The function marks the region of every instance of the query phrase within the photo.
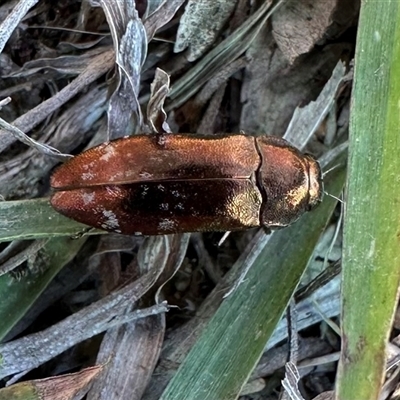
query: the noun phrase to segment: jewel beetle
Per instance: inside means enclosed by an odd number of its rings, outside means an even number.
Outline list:
[[[201,231],[231,231],[263,226],[270,228],[285,227],[297,220],[303,213],[312,209],[321,201],[323,190],[321,170],[317,161],[310,155],[304,154],[281,138],[270,136],[251,136],[240,134],[209,136],[170,134],[162,136],[162,140],[156,135],[141,135],[125,137],[96,146],[74,157],[56,169],[51,178],[52,196],[50,201],[55,210],[68,217],[90,226],[116,233],[154,235]]]

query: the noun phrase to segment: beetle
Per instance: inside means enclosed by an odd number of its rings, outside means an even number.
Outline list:
[[[314,208],[322,199],[323,187],[321,170],[317,161],[310,155],[302,153],[282,138],[271,136],[252,136],[237,134],[210,136],[168,134],[162,136],[162,140],[156,135],[140,135],[121,138],[94,147],[76,156],[56,169],[51,178],[51,186],[54,190],[50,202],[56,211],[79,222],[108,231],[125,234],[154,235],[201,231],[231,231],[263,226],[269,228],[285,227],[297,220],[303,213]]]

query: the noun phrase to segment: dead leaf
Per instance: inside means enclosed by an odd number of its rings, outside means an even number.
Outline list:
[[[236,5],[236,1],[222,1],[222,2],[211,0],[189,0],[185,8],[185,12],[181,17],[174,48],[174,52],[178,53],[188,48],[188,52],[187,57],[188,61],[193,62],[204,54],[210,47],[214,45],[218,35],[232,13]]]
[[[35,398],[43,400],[64,400],[73,399],[75,395],[85,389],[86,386],[101,372],[104,367],[103,365],[93,366],[76,373],[62,375],[44,379],[28,381],[16,384],[0,390],[0,399],[3,400],[14,398]]]
[[[166,98],[169,92],[169,88],[170,82],[169,76],[166,72],[157,67],[154,79],[151,85],[151,92],[149,101],[147,107],[147,122],[149,123],[152,133],[159,134],[168,133],[172,132],[167,122],[167,115],[163,107]]]
[[[315,45],[318,41],[322,39],[327,29],[331,23],[332,17],[337,4],[337,0],[326,0],[322,1],[304,0],[290,0],[285,2],[281,8],[273,15],[272,19],[273,35],[278,46],[291,65],[301,54],[309,52]]]

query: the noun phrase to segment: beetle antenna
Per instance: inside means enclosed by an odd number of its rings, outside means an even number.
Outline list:
[[[338,201],[343,204],[345,204],[345,202],[340,198],[329,193],[325,191],[324,190],[324,194]]]
[[[323,172],[322,177],[323,178],[330,172],[334,170],[335,169],[341,165],[339,164],[336,165],[327,170]]]

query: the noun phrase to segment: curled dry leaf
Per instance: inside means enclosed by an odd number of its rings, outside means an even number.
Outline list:
[[[167,122],[167,115],[163,107],[166,98],[169,92],[169,88],[170,82],[169,76],[166,72],[157,67],[155,76],[153,81],[151,85],[151,93],[147,108],[147,119],[151,129],[153,133],[170,133],[172,132]]]
[[[144,25],[147,33],[148,41],[152,40],[157,30],[158,30],[169,22],[174,16],[177,11],[186,0],[165,0],[163,1],[155,1],[149,2],[146,14],[144,20]]]
[[[170,97],[173,101],[167,106],[167,111],[182,105],[208,81],[226,65],[237,59],[244,51],[246,51],[253,41],[257,36],[267,20],[279,7],[283,0],[279,0],[276,4],[272,5],[272,1],[268,0],[263,3],[243,24],[208,53],[192,68],[178,80],[174,84],[171,89]]]
[[[21,394],[25,398],[34,398],[58,400],[62,400],[75,398],[74,396],[81,392],[103,369],[103,365],[97,365],[99,366],[90,367],[76,373],[67,374],[49,378],[37,380],[33,380],[19,383],[1,390],[0,398],[4,399],[9,398],[20,398]]]
[[[117,69],[116,83],[116,87],[110,99],[108,114],[108,131],[109,139],[113,139],[125,136],[142,129],[143,118],[139,104],[138,97],[140,81],[140,72],[147,53],[147,38],[145,30],[136,10],[134,2],[125,2],[101,0],[100,3],[104,11],[109,24],[115,48]]]

